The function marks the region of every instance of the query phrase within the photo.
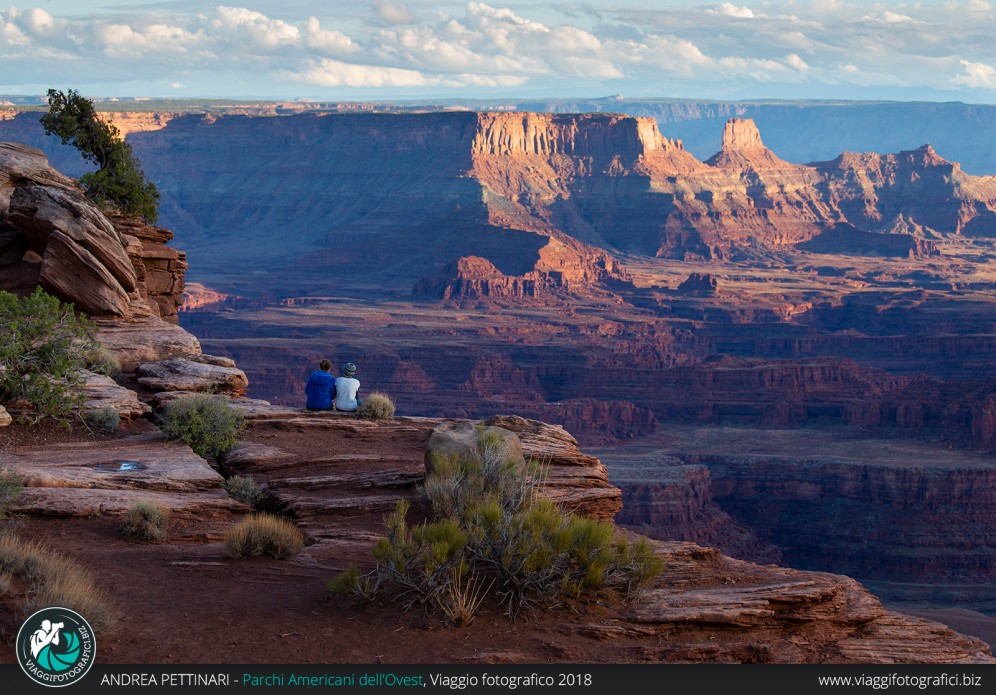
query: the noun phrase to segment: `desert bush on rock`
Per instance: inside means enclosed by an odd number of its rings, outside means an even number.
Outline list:
[[[234,448],[245,429],[245,420],[241,413],[232,407],[224,397],[203,394],[180,398],[169,403],[160,416],[157,423],[160,428],[169,438],[185,441],[199,456],[216,458]]]
[[[99,409],[85,413],[83,419],[87,426],[96,431],[108,433],[116,432],[119,428],[120,424],[120,415],[110,406],[105,406]]]
[[[88,570],[76,561],[37,543],[21,539],[13,535],[0,536],[0,575],[10,575],[20,578],[24,588],[24,600],[19,609],[27,616],[39,609],[51,606],[62,606],[77,611],[86,617],[96,631],[101,632],[110,627],[117,618],[117,613],[106,594]]]
[[[86,367],[92,371],[109,377],[116,380],[122,373],[121,364],[117,357],[108,349],[98,343],[86,354],[85,359]]]
[[[452,624],[467,624],[488,592],[494,596],[512,619],[527,611],[594,594],[620,598],[630,597],[655,577],[664,566],[645,538],[632,546],[624,537],[617,541],[613,525],[564,512],[549,500],[536,497],[544,472],[535,464],[525,464],[507,455],[503,441],[481,429],[476,443],[480,456],[473,459],[440,453],[434,456],[423,490],[433,509],[434,520],[411,528],[407,524],[408,504],[402,501],[386,520],[387,534],[374,546],[375,571],[363,576],[353,566],[328,584],[335,593],[352,593],[371,599],[385,598],[397,601],[406,609],[416,606],[439,612]]]
[[[264,496],[264,489],[250,476],[239,475],[228,478],[224,483],[224,487],[231,497],[250,506],[257,504]]]
[[[65,305],[38,287],[34,293],[23,299],[7,292],[0,291],[0,369],[0,402],[23,400],[31,404],[39,416],[51,416],[65,420],[72,411],[82,405],[83,399],[81,370],[87,366],[89,357],[97,347],[92,335],[92,326],[86,318],[75,314],[71,305]]]
[[[0,522],[6,521],[9,516],[10,508],[20,495],[23,490],[24,484],[24,478],[12,467],[6,466],[0,470]]]
[[[157,542],[165,540],[169,534],[170,511],[162,506],[147,502],[136,502],[126,510],[119,528],[122,535],[133,538]]]
[[[395,411],[395,405],[389,396],[380,392],[372,392],[359,406],[357,410],[357,415],[361,418],[376,420],[381,419],[389,419],[393,418]]]
[[[242,558],[265,555],[278,559],[287,559],[297,554],[305,545],[305,535],[290,521],[270,514],[258,514],[244,520],[227,531],[224,538],[225,552],[229,557]]]

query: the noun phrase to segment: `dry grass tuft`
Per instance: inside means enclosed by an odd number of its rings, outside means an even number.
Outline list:
[[[305,546],[305,536],[294,524],[282,518],[269,514],[258,514],[248,518],[228,530],[225,534],[225,552],[229,557],[240,558],[267,555],[277,559],[288,559],[297,554]]]
[[[391,398],[385,394],[380,392],[373,392],[362,402],[357,410],[358,417],[372,420],[393,418],[395,413],[395,406]]]
[[[62,606],[73,610],[83,615],[98,633],[106,630],[117,620],[117,613],[107,595],[87,569],[77,561],[35,542],[27,541],[12,535],[0,536],[0,576],[8,576],[6,583],[9,591],[12,584],[9,576],[17,576],[25,584],[26,598],[24,610],[26,615],[48,606]]]
[[[120,528],[122,535],[129,537],[158,542],[165,540],[168,536],[169,532],[170,511],[164,507],[148,502],[137,502],[129,507],[124,514]]]

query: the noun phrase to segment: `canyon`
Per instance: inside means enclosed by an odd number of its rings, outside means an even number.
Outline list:
[[[88,305],[101,343],[118,358],[123,370],[118,381],[99,380],[99,403],[88,381],[85,408],[109,407],[125,420],[124,429],[102,434],[74,427],[46,427],[19,421],[31,411],[30,404],[7,402],[19,419],[0,428],[0,463],[21,475],[27,488],[10,505],[20,517],[16,532],[79,559],[113,600],[112,616],[100,635],[103,658],[131,663],[204,663],[204,640],[225,630],[227,647],[208,656],[226,663],[322,662],[330,657],[356,663],[416,662],[505,663],[544,661],[626,663],[994,663],[989,646],[937,623],[888,611],[856,581],[841,576],[754,565],[690,543],[662,542],[651,546],[667,567],[659,579],[627,603],[572,603],[572,611],[551,612],[502,627],[499,605],[484,604],[479,625],[438,631],[423,617],[371,606],[363,612],[361,641],[350,623],[361,609],[330,602],[321,580],[353,561],[368,569],[373,558],[364,552],[382,529],[383,514],[405,499],[427,514],[418,489],[437,434],[475,433],[476,423],[410,416],[368,422],[348,413],[315,413],[246,397],[246,376],[230,359],[202,354],[199,340],[182,330],[154,298],[174,296],[149,285],[144,241],[159,239],[153,259],[170,258],[165,231],[107,217],[88,202],[76,184],[48,167],[40,152],[21,144],[0,144],[0,191],[9,202],[2,219],[8,248],[24,251],[6,255],[4,279],[20,294],[29,291],[24,266],[39,266],[33,281],[68,300]],[[576,514],[610,522],[621,508],[622,492],[608,481],[603,462],[580,451],[576,440],[562,428],[512,415],[485,420],[526,456],[543,462],[548,470],[537,492]],[[282,512],[308,534],[308,547],[291,562],[221,558],[221,537],[250,508],[223,493],[223,476],[239,472],[264,483],[271,508]],[[249,421],[241,443],[209,464],[182,442],[168,441],[144,417],[186,394],[218,393]],[[136,500],[163,505],[173,515],[171,538],[156,545],[122,539],[113,527]],[[20,580],[6,582],[0,629],[10,635],[31,589]],[[329,440],[349,442],[343,453],[329,455]],[[176,267],[177,281],[182,286],[185,268]]]
[[[701,161],[652,119],[621,115],[451,112],[278,116],[195,114],[129,117],[129,140],[163,193],[163,224],[173,229],[196,283],[177,319],[210,352],[234,359],[249,376],[249,395],[286,407],[300,405],[303,379],[320,358],[356,362],[363,389],[388,391],[406,416],[475,418],[507,413],[563,425],[605,460],[625,502],[619,521],[659,538],[702,542],[745,560],[851,573],[904,606],[951,605],[993,613],[992,452],[996,442],[996,334],[992,298],[996,252],[996,178],[970,175],[918,140],[895,154],[841,153],[815,164],[793,164],[766,147],[756,124],[740,117],[717,124],[718,151]],[[868,438],[847,454],[823,455],[837,433]],[[22,116],[0,123],[0,133],[38,133]],[[912,443],[905,455],[870,443],[897,438]]]

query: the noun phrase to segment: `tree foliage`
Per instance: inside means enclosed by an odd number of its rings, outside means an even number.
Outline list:
[[[150,223],[157,221],[159,194],[156,186],[146,179],[139,162],[134,155],[131,146],[122,139],[118,128],[98,117],[92,101],[71,89],[66,92],[50,89],[48,93],[49,111],[40,119],[46,133],[57,135],[64,144],[71,144],[79,150],[85,159],[97,165],[98,171],[85,174],[80,178],[88,195],[99,204],[116,208],[124,214],[143,218]]]
[[[83,402],[81,369],[90,366],[97,344],[91,335],[92,327],[86,318],[75,314],[71,305],[64,305],[38,287],[31,296],[21,299],[9,292],[0,292],[0,398],[0,402],[18,399],[28,401],[40,415],[49,415],[63,418]]]

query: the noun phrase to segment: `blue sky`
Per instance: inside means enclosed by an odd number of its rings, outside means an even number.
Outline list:
[[[176,0],[38,0],[0,9],[0,94],[40,94],[50,87],[75,88],[90,96],[148,96],[347,99],[391,99],[627,96],[723,99],[774,98],[881,98],[996,103],[996,0],[950,0],[914,3],[846,1],[715,2],[624,0],[552,0],[545,2],[382,0],[228,0],[223,4]]]

